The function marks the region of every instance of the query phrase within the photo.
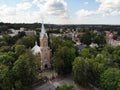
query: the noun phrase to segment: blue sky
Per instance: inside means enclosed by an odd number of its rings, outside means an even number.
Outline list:
[[[120,24],[120,0],[0,0],[0,21],[2,22],[21,23],[30,23],[41,22],[43,17],[45,23],[62,24]]]

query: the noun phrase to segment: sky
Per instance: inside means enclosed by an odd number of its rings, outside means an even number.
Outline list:
[[[43,21],[45,22],[43,23],[56,24],[115,24],[120,25],[120,0],[0,0],[0,22],[19,23],[40,23]]]

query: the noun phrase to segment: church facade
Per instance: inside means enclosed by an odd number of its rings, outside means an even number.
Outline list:
[[[48,69],[46,68],[51,68],[51,50],[49,46],[48,45],[48,36],[45,29],[44,24],[42,24],[40,35],[39,39],[40,43],[40,48],[37,44],[31,49],[33,50],[31,50],[34,55],[36,55],[40,54],[40,58],[41,70]]]

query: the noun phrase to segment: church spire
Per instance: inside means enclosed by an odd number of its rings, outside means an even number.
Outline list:
[[[46,33],[46,31],[43,23],[42,22],[41,33]]]
[[[42,25],[40,35],[41,40],[45,34],[47,38],[48,38],[44,25],[42,20]]]

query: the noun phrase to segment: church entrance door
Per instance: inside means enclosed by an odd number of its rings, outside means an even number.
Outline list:
[[[49,68],[48,67],[47,63],[46,65],[45,63],[45,69]]]

